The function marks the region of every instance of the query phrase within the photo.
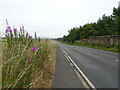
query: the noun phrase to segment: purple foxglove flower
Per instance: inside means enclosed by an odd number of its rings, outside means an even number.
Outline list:
[[[11,29],[8,25],[6,28],[6,33],[9,33]]]
[[[32,47],[31,50],[33,52],[37,50],[37,48],[36,47]]]
[[[30,64],[35,60],[31,58],[29,59],[28,60],[29,65]]]
[[[10,33],[12,33],[12,30],[10,30]]]
[[[6,33],[9,33],[9,31],[10,30],[6,29]]]
[[[10,30],[11,30],[11,27],[10,26],[6,27]]]
[[[16,27],[15,29],[14,27],[14,33],[18,32],[17,31]]]

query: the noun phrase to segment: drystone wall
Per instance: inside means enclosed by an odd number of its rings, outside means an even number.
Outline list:
[[[94,36],[90,37],[87,39],[80,40],[80,41],[93,43],[106,44],[116,44],[120,43],[120,35],[107,35],[105,36]]]

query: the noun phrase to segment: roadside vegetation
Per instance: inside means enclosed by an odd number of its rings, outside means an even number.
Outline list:
[[[103,50],[105,51],[118,52],[120,53],[120,50],[118,48],[120,47],[118,43],[118,45],[116,44],[111,44],[113,45],[107,44],[100,44],[94,43],[90,43],[79,41],[75,41],[74,43],[64,42],[61,43],[72,45],[81,46],[91,48]]]
[[[119,33],[120,27],[120,8],[114,8],[113,11],[112,15],[108,16],[107,16],[104,14],[101,19],[100,17],[97,22],[89,23],[86,24],[82,26],[76,27],[73,28],[68,31],[69,33],[66,37],[64,34],[63,38],[57,39],[60,40],[62,42],[70,44],[78,45],[82,46],[86,46],[95,48],[105,50],[113,51],[118,52],[119,50],[118,51],[119,45],[119,41],[118,44],[110,45],[110,43],[104,44],[96,44],[92,42],[88,43],[83,42],[80,40],[86,39],[86,41],[89,37],[93,36],[92,37],[100,36],[111,35],[120,35],[120,31]],[[77,42],[78,41],[80,42]]]
[[[0,65],[0,69],[2,69],[2,88],[48,88],[52,87],[51,81],[53,76],[54,71],[55,55],[55,50],[56,46],[55,41],[49,39],[45,39],[37,37],[36,32],[33,39],[33,37],[29,35],[29,33],[25,31],[24,26],[21,26],[19,32],[16,28],[10,29],[12,28],[8,25],[7,24],[6,31],[6,37],[3,39],[2,40],[1,47],[2,45],[2,64]]]

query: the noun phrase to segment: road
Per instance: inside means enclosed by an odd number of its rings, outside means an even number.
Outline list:
[[[53,83],[53,87],[58,88],[84,88],[84,85],[81,83],[83,82],[79,77],[76,72],[76,68],[72,65],[70,61],[66,59],[61,49],[62,48],[71,58],[77,66],[81,69],[84,74],[89,80],[96,88],[118,88],[118,76],[120,72],[118,70],[118,64],[119,62],[118,57],[118,53],[114,53],[106,51],[89,48],[85,47],[69,45],[62,44],[57,42],[57,46],[56,61],[56,70],[54,76]]]

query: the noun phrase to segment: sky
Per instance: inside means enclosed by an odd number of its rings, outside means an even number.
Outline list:
[[[64,36],[62,35],[67,35],[69,30],[74,27],[78,27],[83,25],[87,23],[97,22],[98,19],[102,17],[103,14],[107,15],[111,15],[114,7],[118,7],[118,4],[119,0],[0,0],[0,35],[3,36],[6,28],[6,19],[8,20],[9,26],[13,27],[13,26],[19,29],[19,27],[23,24],[25,28],[25,30],[34,36],[34,32],[36,32],[38,37],[53,38],[59,38]]]

